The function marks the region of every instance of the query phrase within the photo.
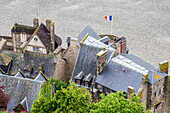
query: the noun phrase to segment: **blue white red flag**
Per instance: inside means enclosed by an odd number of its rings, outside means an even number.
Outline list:
[[[105,16],[105,19],[108,20],[112,21],[112,16]]]

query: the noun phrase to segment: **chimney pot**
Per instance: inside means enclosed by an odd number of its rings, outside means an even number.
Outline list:
[[[50,28],[51,20],[47,19],[46,22],[46,27],[49,32],[50,30]]]
[[[122,69],[123,72],[125,72],[125,69]]]
[[[38,18],[34,18],[33,21],[33,25],[34,27],[38,27],[39,25],[39,23]]]
[[[169,62],[168,61],[164,61],[160,63],[159,64],[159,70],[160,72],[164,72],[164,73],[168,74]]]

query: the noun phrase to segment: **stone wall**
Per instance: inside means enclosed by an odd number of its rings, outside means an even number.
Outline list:
[[[166,79],[164,78],[158,81],[153,84],[149,84],[149,89],[148,87],[149,92],[148,95],[149,93],[148,98],[148,105],[147,107],[151,109],[153,112],[157,113],[161,113],[166,112],[167,105],[166,104],[166,100],[165,96],[167,95],[165,95],[166,89],[165,81]]]
[[[63,59],[66,59],[66,81],[69,81],[71,79],[72,73],[74,68],[78,53],[79,49],[77,39],[71,38],[70,43],[70,45],[68,49],[64,52],[62,56],[63,56]]]
[[[65,74],[66,66],[66,62],[64,59],[63,60],[60,52],[56,57],[57,57],[57,63],[55,68],[54,77],[60,80],[65,80],[65,78],[66,72]]]
[[[77,39],[72,38],[70,42],[70,46],[62,53],[59,53],[57,56],[57,63],[54,76],[61,80],[65,80],[65,81],[69,82],[69,81],[71,78],[72,74],[75,64],[78,53],[79,48],[77,44],[78,44]]]

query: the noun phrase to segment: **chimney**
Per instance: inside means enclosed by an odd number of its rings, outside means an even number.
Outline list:
[[[159,69],[157,69],[161,72],[165,72],[164,73],[168,74],[169,62],[167,61],[162,61],[164,62],[160,62],[159,65]]]
[[[67,40],[66,41],[68,45],[69,48],[70,44],[71,37],[67,37]]]
[[[148,73],[144,73],[146,74],[143,74],[142,79],[142,85],[144,86],[147,81],[148,83]]]
[[[131,94],[134,93],[135,93],[135,89],[133,87],[129,86],[128,85],[127,94],[127,99],[130,99]]]
[[[122,38],[117,39],[117,41],[116,41],[118,45],[117,49],[119,54],[126,54],[126,38],[124,37],[120,37]]]
[[[51,20],[48,20],[47,18],[46,23],[46,27],[49,32],[50,32],[50,28]]]
[[[33,21],[33,25],[34,27],[38,27],[39,25],[39,23],[38,18],[34,18]]]
[[[103,51],[102,49],[99,53],[97,53],[96,57],[97,55],[97,76],[100,74],[106,65],[107,63],[107,52],[106,47],[103,47]]]
[[[55,45],[54,32],[54,23],[53,21],[50,25],[50,35],[52,47],[52,51],[56,50],[55,49]]]
[[[56,84],[52,83],[51,86],[52,84],[51,91],[51,96],[54,97],[54,85]]]

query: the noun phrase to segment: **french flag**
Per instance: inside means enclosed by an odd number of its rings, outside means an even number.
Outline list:
[[[108,20],[112,21],[112,16],[105,16],[105,19]]]

